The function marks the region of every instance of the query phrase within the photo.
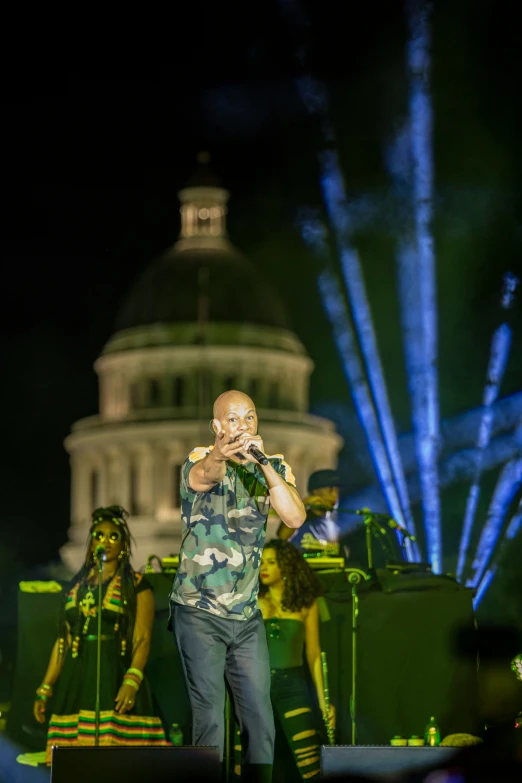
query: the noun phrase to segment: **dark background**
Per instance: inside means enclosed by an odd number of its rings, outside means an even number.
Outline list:
[[[411,430],[396,288],[394,203],[383,153],[408,108],[405,69],[406,18],[400,2],[372,4],[303,2],[311,23],[293,31],[277,2],[200,3],[171,9],[172,18],[137,20],[143,27],[130,32],[130,18],[44,17],[8,24],[1,98],[3,120],[2,215],[3,300],[1,318],[3,442],[0,562],[5,578],[57,558],[69,524],[69,465],[62,443],[74,420],[97,412],[97,385],[92,365],[112,332],[120,300],[144,267],[177,239],[179,220],[177,193],[195,169],[198,150],[210,150],[213,167],[231,193],[228,227],[231,238],[281,293],[295,329],[317,366],[311,384],[311,411],[334,417],[341,432],[352,431],[356,415],[317,290],[317,266],[294,228],[297,209],[321,204],[317,164],[318,134],[298,97],[293,80],[308,69],[324,80],[329,88],[349,197],[373,199],[387,216],[360,228],[356,240],[363,266],[397,431]],[[433,19],[432,78],[436,196],[435,238],[439,316],[440,413],[443,420],[480,405],[492,334],[499,322],[502,273],[521,271],[522,210],[520,81],[522,71],[516,10],[505,3],[460,1],[436,3]],[[442,497],[446,569],[454,567],[468,485],[451,486]],[[522,389],[520,294],[511,318],[515,338],[500,395]],[[341,463],[349,486],[365,444],[362,435],[346,445]],[[477,520],[481,524],[499,472],[486,475]],[[230,299],[255,296],[255,291],[235,290],[231,283]]]

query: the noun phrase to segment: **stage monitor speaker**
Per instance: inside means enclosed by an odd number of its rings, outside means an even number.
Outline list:
[[[325,780],[339,778],[345,775],[353,775],[366,776],[385,780],[389,777],[393,777],[400,773],[427,770],[449,764],[456,752],[455,748],[425,747],[359,746],[321,746],[321,778]]]
[[[207,781],[217,783],[220,779],[221,769],[218,748],[196,746],[154,748],[109,746],[107,747],[87,747],[71,748],[57,747],[52,750],[51,783],[114,783],[119,780],[128,783],[143,783],[148,780],[157,783],[173,783],[185,781]]]

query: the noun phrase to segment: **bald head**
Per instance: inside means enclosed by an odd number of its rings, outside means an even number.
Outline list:
[[[232,390],[223,393],[215,400],[213,411],[213,420],[212,427],[215,433],[224,432],[230,441],[242,434],[248,433],[253,435],[257,434],[257,416],[254,403],[248,395],[236,390]]]
[[[245,407],[255,412],[255,405],[251,398],[242,392],[235,390],[231,390],[223,393],[215,400],[213,408],[213,417],[217,419],[222,419],[224,414],[232,407],[240,406],[244,408]]]

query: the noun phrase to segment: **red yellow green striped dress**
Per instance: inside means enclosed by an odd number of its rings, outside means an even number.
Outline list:
[[[66,601],[66,616],[75,617],[77,602],[83,601],[81,610],[85,617],[91,616],[86,634],[82,635],[77,658],[73,657],[71,647],[67,652],[62,672],[54,688],[54,694],[50,704],[51,715],[47,737],[46,762],[51,763],[52,746],[93,746],[95,731],[97,624],[96,612],[97,600],[97,588],[89,589],[87,585],[75,585],[68,595]],[[120,714],[114,710],[115,699],[123,680],[124,673],[130,665],[130,655],[121,655],[121,647],[114,629],[122,610],[120,576],[115,576],[109,583],[103,586],[100,703],[101,709],[99,746],[165,746],[170,744],[166,739],[161,720],[155,713],[151,691],[146,678],[137,692],[134,706],[130,712]],[[151,588],[150,583],[140,574],[136,574],[136,593]]]

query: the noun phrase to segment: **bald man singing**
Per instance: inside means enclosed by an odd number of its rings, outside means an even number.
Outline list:
[[[224,724],[225,680],[229,685],[241,734],[243,753],[243,779],[250,781],[269,781],[271,777],[274,743],[274,724],[270,699],[270,672],[265,629],[257,601],[259,568],[269,510],[271,505],[286,526],[297,530],[305,520],[306,512],[296,489],[292,470],[281,455],[267,456],[268,464],[261,464],[249,450],[252,445],[264,453],[254,402],[240,391],[229,391],[219,396],[215,402],[211,427],[215,435],[214,446],[195,448],[184,463],[181,474],[182,540],[179,566],[171,593],[173,628],[185,676],[193,716],[193,745],[218,746],[223,759],[225,728]]]

